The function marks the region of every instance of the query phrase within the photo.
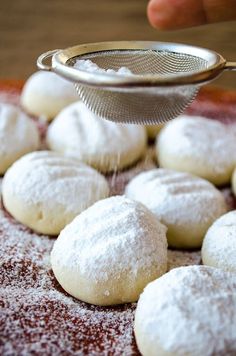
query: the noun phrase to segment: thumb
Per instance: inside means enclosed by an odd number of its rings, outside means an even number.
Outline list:
[[[169,29],[171,30],[211,23],[223,21],[236,20],[236,0],[150,0],[147,9],[147,13],[149,20],[153,27],[161,29]]]

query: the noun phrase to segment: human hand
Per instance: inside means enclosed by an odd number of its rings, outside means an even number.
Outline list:
[[[148,18],[152,26],[158,29],[174,30],[189,27],[211,23],[225,21],[236,20],[236,0],[150,0],[148,5],[147,12]]]

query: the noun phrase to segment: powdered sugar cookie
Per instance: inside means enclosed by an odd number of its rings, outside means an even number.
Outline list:
[[[236,272],[236,211],[232,211],[217,219],[209,229],[204,239],[202,247],[202,260],[204,264],[215,267],[220,268],[226,271]]]
[[[37,232],[45,234],[56,235],[76,216],[96,201],[108,196],[108,185],[104,177],[93,169],[71,158],[63,157],[55,153],[47,151],[38,151],[24,156],[19,160],[13,164],[4,177],[2,185],[2,193],[4,205],[14,218]]]
[[[25,154],[31,151],[33,151],[39,148],[40,141],[38,129],[33,121],[17,107],[9,104],[0,103],[0,175],[4,173],[10,167],[12,163]]]
[[[161,167],[184,171],[191,173],[206,179],[217,185],[221,185],[229,182],[236,162],[236,144],[235,135],[231,132],[229,127],[220,122],[200,117],[181,116],[167,124],[161,131],[158,137],[157,144],[157,155],[159,163]]]
[[[236,354],[236,338],[235,334],[236,324],[236,276],[228,272],[205,266],[193,266],[187,267],[176,268],[150,284],[146,287],[140,298],[136,309],[134,331],[139,350],[143,356],[178,356],[189,355],[193,356],[232,355]]]
[[[167,236],[169,246],[179,248],[196,248],[201,247],[202,241],[205,234],[210,225],[219,217],[226,212],[226,206],[224,198],[221,192],[214,187],[210,182],[190,174],[166,169],[155,169],[141,173],[132,179],[126,188],[125,194],[130,198],[141,202],[149,208],[156,216],[160,221],[168,227]]]
[[[50,72],[39,71],[30,76],[26,82],[23,89],[21,97],[21,104],[24,109],[30,114],[37,116],[42,116],[49,120],[55,117],[63,108],[72,103],[79,100],[77,93],[73,84],[54,73]]]
[[[53,271],[58,281],[65,290],[73,296],[86,302],[101,305],[110,305],[136,301],[146,284],[165,273],[167,268],[167,252],[166,229],[145,206],[140,203],[129,200],[122,196],[117,196],[99,201],[75,218],[61,233],[55,243],[51,255],[51,262]]]
[[[92,166],[103,172],[111,171],[123,168],[130,165],[139,159],[144,152],[146,147],[146,135],[145,128],[140,126],[120,124],[116,124],[102,119],[93,114],[82,102],[77,102],[64,109],[57,117],[50,126],[48,131],[47,140],[48,144],[51,149],[69,156],[78,158]]]

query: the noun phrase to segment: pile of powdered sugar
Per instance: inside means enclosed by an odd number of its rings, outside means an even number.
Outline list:
[[[121,67],[117,70],[111,69],[105,69],[101,68],[95,63],[88,59],[86,60],[81,60],[77,59],[74,65],[74,68],[84,71],[90,72],[93,73],[103,73],[115,75],[121,75],[123,76],[130,75],[128,76],[133,75],[133,74],[130,69],[125,67]]]

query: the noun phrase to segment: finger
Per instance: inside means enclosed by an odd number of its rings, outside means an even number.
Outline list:
[[[161,29],[177,29],[221,21],[233,20],[236,19],[236,0],[150,0],[147,10],[149,20],[153,27]]]

